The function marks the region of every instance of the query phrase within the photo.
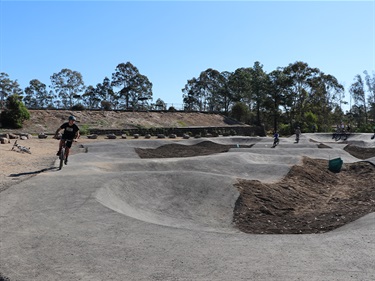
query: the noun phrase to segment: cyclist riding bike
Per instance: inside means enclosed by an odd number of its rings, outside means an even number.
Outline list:
[[[298,143],[300,139],[301,131],[300,127],[298,126],[295,131],[296,137],[296,142]]]
[[[279,142],[279,133],[276,131],[275,131],[273,136],[274,138],[273,147],[277,146]]]
[[[72,145],[72,143],[74,139],[78,139],[80,137],[79,128],[75,123],[76,119],[74,116],[69,116],[68,121],[60,126],[56,131],[55,136],[55,138],[58,138],[58,135],[61,130],[64,130],[59,143],[59,149],[56,155],[59,156],[61,152],[62,147],[66,140],[66,149],[65,156],[66,154],[65,161],[65,165],[67,165],[68,159],[69,151]]]

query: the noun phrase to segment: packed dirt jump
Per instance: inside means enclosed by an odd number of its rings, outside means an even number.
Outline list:
[[[172,140],[168,139],[120,139],[81,144],[62,171],[52,170],[38,175],[0,193],[0,224],[1,246],[0,273],[10,280],[374,280],[375,223],[375,143],[369,134],[353,134],[346,140],[335,141],[330,134],[303,134],[298,144],[293,137],[280,139],[279,145],[273,148],[271,137],[226,137]],[[342,159],[342,165],[337,172],[330,169],[331,159]]]

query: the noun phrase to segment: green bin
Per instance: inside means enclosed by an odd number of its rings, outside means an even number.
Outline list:
[[[340,172],[343,162],[344,161],[340,158],[334,158],[336,159],[329,160],[329,170],[332,172],[336,173]]]

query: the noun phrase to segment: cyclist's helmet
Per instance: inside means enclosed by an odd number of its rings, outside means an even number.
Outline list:
[[[69,116],[68,120],[71,120],[76,121],[76,118],[72,115],[70,116]]]

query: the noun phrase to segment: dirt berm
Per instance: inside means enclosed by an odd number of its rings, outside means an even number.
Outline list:
[[[71,115],[76,116],[78,125],[83,128],[92,129],[129,129],[142,127],[145,128],[158,128],[163,127],[174,128],[197,127],[224,127],[234,125],[244,125],[220,114],[214,114],[195,112],[164,112],[160,111],[154,112],[147,112],[103,111],[85,111],[53,110],[29,110],[30,114],[30,119],[24,122],[23,131],[33,134],[37,134],[42,132],[47,133],[52,133]]]

